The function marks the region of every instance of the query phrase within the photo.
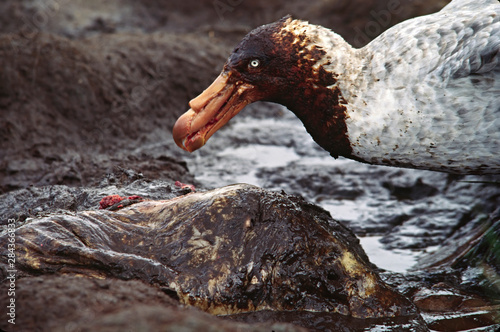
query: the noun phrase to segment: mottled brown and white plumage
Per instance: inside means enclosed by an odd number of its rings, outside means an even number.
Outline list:
[[[433,170],[464,174],[500,174],[500,3],[495,0],[454,0],[438,13],[409,20],[392,27],[363,48],[355,49],[329,29],[287,17],[277,22],[257,28],[248,34],[234,50],[216,81],[198,97],[190,102],[191,109],[178,120],[173,131],[175,142],[185,150],[192,151],[202,146],[210,136],[249,103],[259,100],[271,101],[283,104],[298,116],[315,141],[335,157],[343,156],[367,163]]]

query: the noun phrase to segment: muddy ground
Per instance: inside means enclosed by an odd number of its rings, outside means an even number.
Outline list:
[[[79,188],[116,188],[116,193],[136,180],[193,183],[201,189],[221,186],[240,181],[250,174],[265,188],[296,194],[336,212],[333,217],[342,221],[360,235],[379,235],[390,250],[405,248],[428,250],[443,243],[448,245],[439,254],[421,259],[424,266],[476,265],[485,261],[461,260],[463,252],[456,249],[480,238],[493,224],[493,245],[485,245],[494,278],[487,286],[488,292],[498,291],[499,264],[492,249],[498,242],[498,214],[493,213],[500,204],[499,177],[455,177],[439,173],[370,166],[344,161],[334,165],[308,162],[325,154],[307,138],[307,133],[296,130],[297,122],[285,109],[267,104],[256,104],[212,138],[206,147],[192,155],[180,150],[171,139],[171,129],[177,117],[186,111],[188,102],[210,84],[219,72],[230,50],[252,28],[278,19],[287,14],[332,28],[355,46],[362,46],[385,29],[400,21],[439,10],[447,1],[412,0],[404,1],[248,1],[240,0],[126,1],[13,0],[0,2],[0,194],[0,218],[4,225],[10,217],[22,224],[28,218],[50,211],[96,209],[99,198],[78,193]],[[240,157],[248,154],[244,147],[253,144],[288,147],[295,153],[288,164],[274,164],[255,167],[255,161]],[[462,283],[461,274],[451,270],[435,280],[453,279],[454,286]],[[392,273],[386,277],[405,292],[404,282]],[[171,191],[150,192],[149,198],[157,199]],[[482,295],[486,291],[479,286],[474,291]],[[464,283],[474,284],[477,279],[472,278]]]

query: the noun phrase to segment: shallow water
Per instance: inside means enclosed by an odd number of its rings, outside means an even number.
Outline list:
[[[382,243],[380,242],[381,236],[367,236],[359,238],[361,245],[370,258],[371,262],[379,267],[389,271],[403,273],[409,270],[417,263],[417,259],[420,252],[419,251],[404,249],[397,249],[389,250],[385,249]]]

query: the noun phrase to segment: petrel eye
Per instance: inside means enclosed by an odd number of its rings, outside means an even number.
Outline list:
[[[256,68],[260,66],[260,61],[258,59],[254,59],[249,62],[249,67],[254,68]]]

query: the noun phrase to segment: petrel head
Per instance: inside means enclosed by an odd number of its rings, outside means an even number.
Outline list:
[[[210,86],[197,97],[190,101],[190,109],[178,119],[173,129],[174,140],[179,147],[190,152],[202,147],[211,136],[250,103],[261,100],[280,103],[294,111],[302,120],[300,108],[311,107],[311,99],[315,99],[314,90],[324,88],[319,93],[324,96],[326,87],[335,83],[335,77],[319,66],[326,52],[318,43],[317,26],[287,16],[279,21],[257,28],[246,35],[233,51],[225,64],[221,73]]]

